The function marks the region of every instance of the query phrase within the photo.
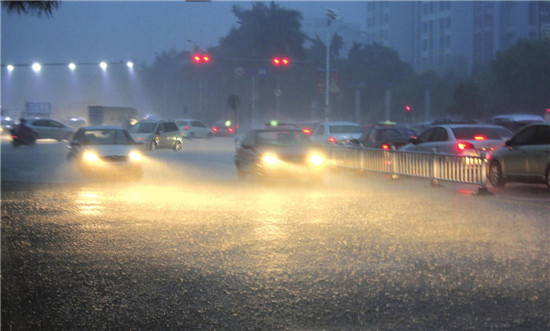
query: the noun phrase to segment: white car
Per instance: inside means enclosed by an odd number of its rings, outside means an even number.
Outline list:
[[[335,144],[340,145],[345,144],[352,139],[359,139],[365,131],[359,124],[352,122],[336,122],[322,122],[317,125],[311,134],[311,138],[314,143],[322,145],[331,145]]]
[[[188,139],[197,138],[213,138],[213,133],[211,129],[205,125],[202,121],[194,119],[176,119],[175,122],[182,132],[184,138],[190,138]]]
[[[69,141],[74,133],[74,129],[71,128],[58,121],[52,119],[46,118],[35,118],[27,120],[26,125],[30,128],[37,133],[37,139],[55,139],[59,141],[65,140]]]
[[[469,124],[443,124],[429,127],[419,135],[417,139],[411,139],[411,142],[400,149],[401,151],[420,152],[425,152],[441,154],[446,154],[470,156],[480,156],[481,152],[488,154],[504,145],[506,140],[510,138],[512,134],[509,130],[503,127],[495,125]]]
[[[127,130],[118,126],[89,126],[78,129],[69,144],[69,151],[67,157],[69,161],[75,160],[79,168],[84,175],[96,175],[131,176],[137,178],[142,177],[143,169],[142,161],[143,157],[140,151],[142,144],[134,141]]]

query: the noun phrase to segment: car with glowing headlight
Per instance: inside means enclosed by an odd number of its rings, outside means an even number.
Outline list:
[[[143,173],[143,156],[141,152],[143,143],[136,143],[128,131],[122,127],[116,126],[89,126],[78,129],[71,140],[69,145],[68,160],[75,160],[78,167],[84,175],[104,175],[141,177]]]
[[[285,178],[302,179],[317,182],[322,179],[325,162],[325,157],[321,150],[298,128],[280,127],[266,127],[266,128],[250,130],[241,141],[236,150],[235,161],[238,177],[243,180],[248,174],[256,179],[271,178]]]

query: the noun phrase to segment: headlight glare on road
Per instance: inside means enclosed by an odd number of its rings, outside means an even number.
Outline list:
[[[142,157],[142,154],[140,152],[136,151],[133,151],[129,153],[129,156],[130,160],[135,161],[141,161]]]
[[[278,157],[276,155],[272,154],[267,154],[263,156],[262,160],[264,164],[270,165],[274,165],[279,163],[280,161]]]
[[[314,165],[318,166],[323,164],[324,160],[324,158],[319,154],[311,154],[309,157],[309,162]]]
[[[95,153],[90,151],[86,151],[85,153],[84,151],[83,158],[84,160],[90,162],[95,162],[99,160],[99,156]]]

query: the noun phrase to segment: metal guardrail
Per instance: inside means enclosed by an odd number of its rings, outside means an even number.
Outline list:
[[[486,167],[487,161],[484,155],[480,156],[464,156],[430,153],[411,152],[395,150],[386,150],[337,146],[331,146],[329,150],[329,156],[332,166],[351,170],[379,172],[399,176],[411,176],[431,179],[433,184],[442,181],[479,185],[479,194],[488,193],[486,186]]]

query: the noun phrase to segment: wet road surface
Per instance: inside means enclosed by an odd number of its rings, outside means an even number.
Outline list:
[[[237,181],[230,148],[214,141],[198,143],[180,154],[164,151],[154,156],[143,180],[136,182],[86,181],[69,166],[49,159],[41,163],[50,179],[37,183],[45,174],[32,166],[8,169],[15,157],[2,147],[2,329],[358,329],[550,329],[550,224],[547,192],[534,187],[519,197],[506,188],[488,197],[471,195],[475,188],[449,185],[439,189],[413,179],[389,180],[383,176],[329,175],[323,186],[282,182],[262,184]],[[47,155],[64,155],[58,144],[37,146],[38,154],[48,146]],[[23,171],[27,179],[23,184],[6,180]]]

